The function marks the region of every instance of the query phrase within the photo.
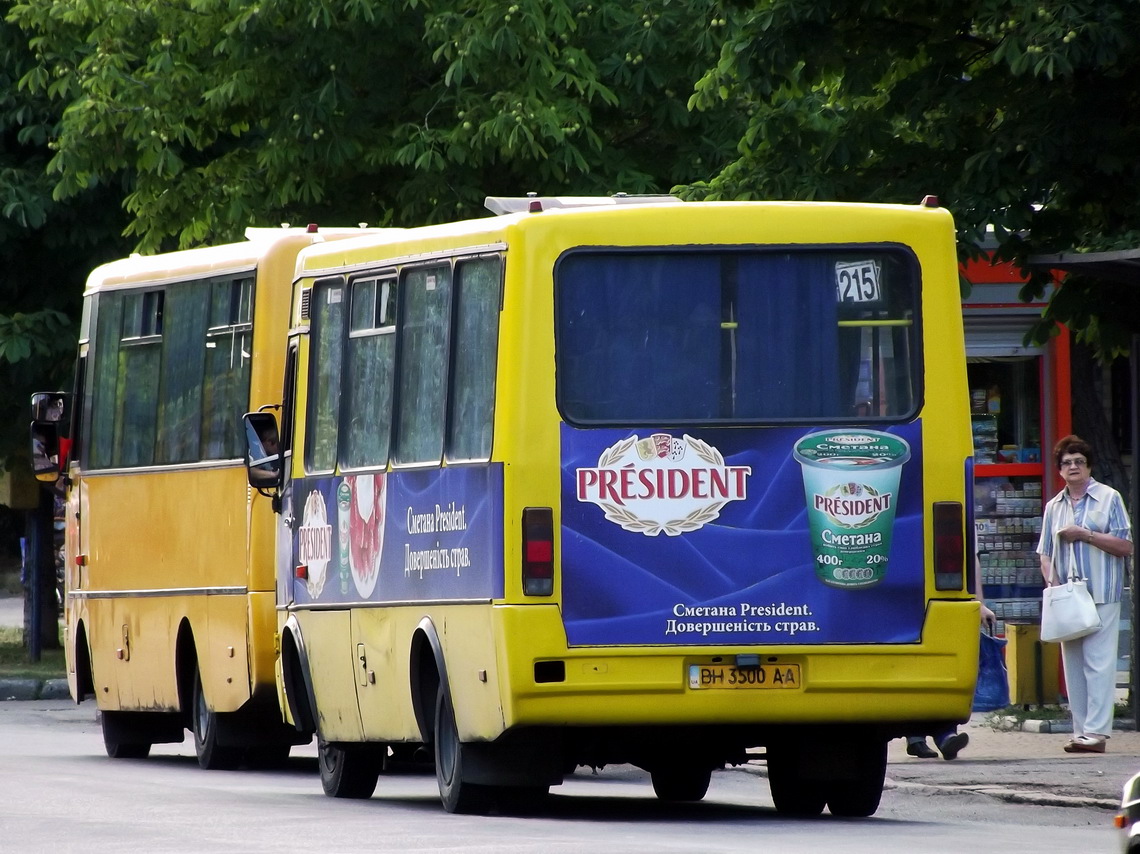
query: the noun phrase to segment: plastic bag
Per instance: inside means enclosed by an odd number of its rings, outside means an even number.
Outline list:
[[[1010,703],[1008,679],[1003,650],[1007,640],[993,637],[983,632],[980,637],[978,674],[972,711],[979,712],[993,711],[1007,707]]]

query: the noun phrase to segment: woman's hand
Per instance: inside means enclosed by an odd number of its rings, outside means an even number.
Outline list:
[[[981,626],[992,631],[996,628],[996,614],[982,602],[980,612],[981,610],[980,618]]]
[[[1090,538],[1091,532],[1087,528],[1073,524],[1062,528],[1058,531],[1058,535],[1064,542],[1088,542]]]

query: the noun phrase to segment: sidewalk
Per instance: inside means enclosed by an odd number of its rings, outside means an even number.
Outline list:
[[[885,790],[909,788],[937,794],[975,795],[997,798],[1008,802],[1055,807],[1088,807],[1106,810],[1106,822],[1111,822],[1111,812],[1120,808],[1123,784],[1140,769],[1140,735],[1133,731],[1114,732],[1105,754],[1066,754],[1063,749],[1069,738],[1066,734],[995,730],[985,724],[988,713],[975,713],[969,722],[958,728],[970,736],[970,742],[954,761],[908,757],[905,739],[896,739],[889,743]],[[767,770],[762,759],[740,767],[745,772],[767,777]]]
[[[938,788],[977,792],[1010,801],[1053,806],[1096,806],[1111,810],[1119,809],[1123,784],[1140,769],[1140,738],[1131,721],[1119,721],[1118,726],[1129,727],[1128,731],[1114,731],[1104,754],[1066,754],[1063,749],[1070,736],[1065,733],[1026,731],[998,731],[986,725],[989,713],[976,713],[960,730],[970,735],[970,743],[954,761],[916,759],[905,754],[905,740],[893,740],[888,747],[888,779],[896,786],[933,786]]]

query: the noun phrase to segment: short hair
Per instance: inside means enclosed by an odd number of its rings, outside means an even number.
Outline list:
[[[1055,465],[1060,469],[1062,457],[1067,454],[1077,453],[1085,456],[1089,468],[1091,469],[1095,462],[1095,456],[1091,445],[1076,435],[1069,435],[1059,440],[1054,448]]]

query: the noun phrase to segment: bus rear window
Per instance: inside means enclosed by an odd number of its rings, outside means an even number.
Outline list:
[[[705,423],[745,423],[789,421],[902,420],[917,410],[921,369],[916,327],[919,265],[910,250],[878,245],[871,247],[798,248],[783,250],[618,250],[569,252],[555,268],[558,405],[567,421],[582,424]]]

